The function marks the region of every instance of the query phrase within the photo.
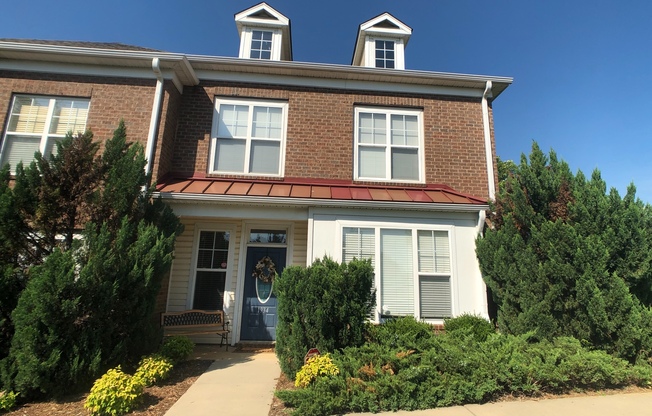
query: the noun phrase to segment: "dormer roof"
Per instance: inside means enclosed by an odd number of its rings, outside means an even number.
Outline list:
[[[291,26],[290,19],[276,10],[264,2],[258,4],[235,14],[235,20],[238,32],[241,40],[240,55],[241,58],[250,58],[244,55],[250,41],[245,35],[247,31],[256,30],[270,30],[280,34],[280,37],[274,37],[275,41],[280,39],[280,60],[291,61],[292,57]],[[279,60],[278,58],[271,60]]]
[[[402,44],[401,53],[407,44],[412,32],[412,28],[390,14],[385,12],[361,24],[359,28],[354,50],[352,61],[352,65],[357,66],[373,66],[370,62],[366,62],[365,54],[370,52],[366,50],[369,45],[368,40],[373,37],[391,40],[398,41]],[[404,60],[396,68],[404,68]],[[396,57],[401,59],[404,57]]]

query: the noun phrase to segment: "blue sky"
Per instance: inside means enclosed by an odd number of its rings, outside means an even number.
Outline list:
[[[537,2],[510,0],[354,0],[343,1],[269,0],[269,4],[291,19],[294,57],[296,61],[350,64],[358,24],[387,11],[414,29],[406,50],[406,68],[411,69],[514,77],[514,83],[493,103],[497,153],[503,159],[519,160],[521,153],[529,153],[533,139],[547,152],[551,148],[575,170],[580,169],[587,174],[599,167],[609,187],[615,187],[622,195],[630,182],[634,181],[640,198],[652,204],[652,179],[649,161],[652,154],[652,2],[641,0],[618,1],[614,0],[552,0]],[[0,37],[119,42],[176,52],[237,57],[239,42],[232,15],[258,2],[238,0],[80,1],[23,0],[6,3],[0,16]]]

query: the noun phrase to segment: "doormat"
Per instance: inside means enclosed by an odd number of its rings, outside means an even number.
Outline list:
[[[274,352],[275,350],[273,344],[237,344],[232,352],[239,353],[259,353]]]

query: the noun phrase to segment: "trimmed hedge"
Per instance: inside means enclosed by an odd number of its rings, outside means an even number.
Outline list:
[[[361,346],[365,340],[365,324],[370,311],[375,304],[375,295],[372,290],[374,281],[373,268],[369,260],[354,260],[346,264],[339,264],[329,258],[325,257],[306,268],[295,266],[287,267],[274,283],[278,300],[278,317],[276,347],[275,348],[282,370],[290,379],[294,379],[296,373],[303,365],[304,356],[310,348],[317,347],[322,354],[350,346]]]

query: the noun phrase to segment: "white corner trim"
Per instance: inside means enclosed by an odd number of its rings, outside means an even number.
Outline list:
[[[492,154],[491,137],[488,108],[488,97],[491,97],[492,81],[486,81],[486,86],[482,98],[482,108],[483,124],[485,148],[487,170],[487,174],[489,198],[492,202],[495,198],[495,191],[496,193],[494,178],[493,158]]]

